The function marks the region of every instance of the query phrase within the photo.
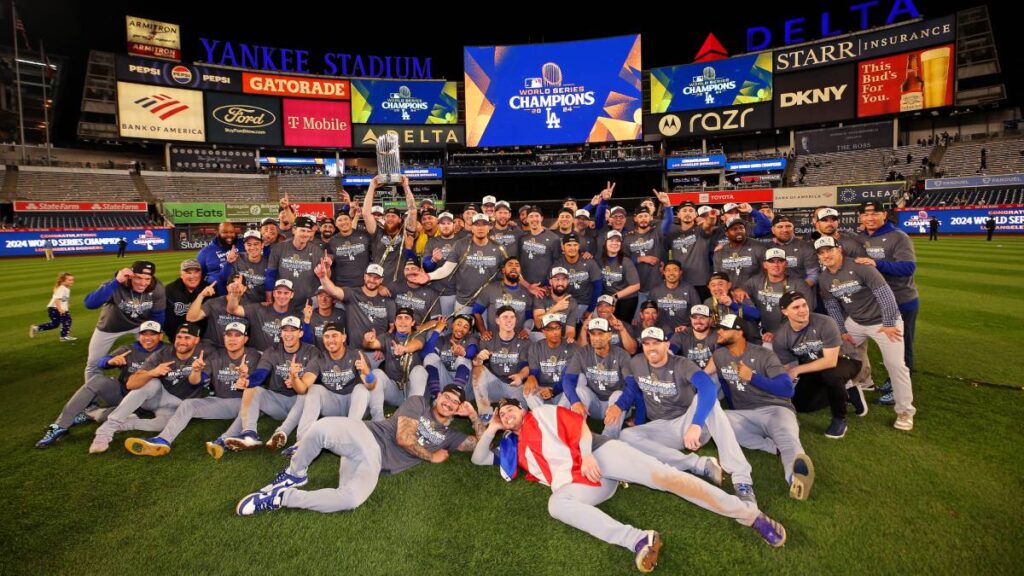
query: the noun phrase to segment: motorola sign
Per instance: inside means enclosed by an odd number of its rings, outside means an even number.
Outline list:
[[[659,134],[664,137],[685,137],[699,135],[748,132],[771,129],[771,104],[755,104],[754,105],[738,106],[714,110],[703,110],[674,114],[652,115],[644,116],[645,132],[652,134]]]

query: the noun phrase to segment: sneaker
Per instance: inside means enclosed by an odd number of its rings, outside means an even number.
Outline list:
[[[68,430],[59,426],[56,424],[52,424],[47,427],[44,435],[35,445],[36,448],[44,448],[48,447],[59,440],[63,437],[68,434]]]
[[[89,416],[87,412],[83,411],[76,414],[70,426],[74,426],[84,424],[92,420]]]
[[[769,545],[776,548],[781,547],[785,544],[787,537],[785,528],[779,523],[773,520],[766,515],[761,513],[752,525],[752,526]]]
[[[222,439],[219,438],[214,441],[205,443],[206,451],[213,459],[217,460],[221,459],[225,451],[225,446]]]
[[[124,447],[131,453],[136,455],[151,456],[163,456],[167,454],[171,451],[171,444],[159,436],[147,439],[137,438],[129,438],[125,440]]]
[[[276,488],[287,488],[304,486],[308,481],[308,476],[291,475],[286,467],[276,476],[272,482],[262,487],[259,491],[265,494],[269,493]]]
[[[241,516],[247,516],[262,512],[277,510],[281,508],[281,502],[283,494],[286,489],[275,489],[269,493],[256,492],[248,495],[241,499],[236,506],[236,513]]]
[[[277,430],[266,443],[265,446],[268,450],[277,450],[285,446],[287,440],[287,436],[282,430]]]
[[[873,380],[868,380],[863,382],[855,382],[854,385],[858,386],[862,390],[866,391],[870,391],[877,390]]]
[[[29,334],[29,338],[33,338],[37,335],[39,331],[37,326],[35,325],[30,325]]]
[[[741,483],[736,483],[734,486],[734,493],[739,499],[750,504],[757,505],[755,493],[751,484]]]
[[[825,437],[832,439],[840,439],[845,436],[847,429],[847,425],[845,419],[837,418],[832,418],[831,423],[825,433]]]
[[[796,455],[793,465],[793,470],[790,485],[789,497],[799,500],[807,500],[814,481],[814,475],[815,475],[813,463],[809,456],[801,453]]]
[[[98,454],[106,452],[108,450],[110,442],[111,442],[113,437],[97,435],[94,438],[88,450],[89,454]]]
[[[281,453],[282,456],[286,458],[291,458],[298,450],[298,446],[299,445],[296,444],[284,449]]]
[[[69,342],[76,341],[78,337],[67,336],[65,337],[60,337],[59,341],[64,342]]]
[[[911,431],[914,426],[914,415],[907,413],[899,413],[893,427],[903,431]]]
[[[223,444],[229,449],[233,451],[240,451],[254,449],[264,444],[255,431],[244,431],[241,435],[224,439]]]
[[[862,417],[868,413],[868,405],[864,396],[863,389],[855,385],[847,387],[847,393],[849,402],[853,405],[855,415]]]
[[[705,457],[705,464],[701,476],[716,486],[721,487],[723,480],[723,470],[716,457]]]
[[[890,379],[887,379],[882,385],[877,387],[877,391],[884,394],[888,394],[892,392],[892,384]]]
[[[888,406],[895,405],[895,400],[893,392],[889,392],[884,394],[877,400],[878,404]]]
[[[663,542],[659,533],[650,529],[641,540],[635,545],[634,549],[636,554],[635,559],[636,568],[643,573],[650,573],[655,569]]]

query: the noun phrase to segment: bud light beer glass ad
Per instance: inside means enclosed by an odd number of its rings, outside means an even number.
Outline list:
[[[642,135],[641,53],[641,35],[632,35],[611,38],[548,44],[505,46],[467,47],[464,52],[465,74],[467,144],[471,146],[502,146],[581,143],[635,140]]]
[[[914,111],[953,105],[955,54],[954,45],[950,44],[859,63],[858,117],[864,117]]]

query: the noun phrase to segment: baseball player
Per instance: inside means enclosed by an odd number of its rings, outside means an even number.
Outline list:
[[[292,285],[296,302],[304,302],[313,296],[316,284],[314,270],[324,254],[318,243],[313,241],[314,220],[307,216],[297,216],[292,229],[293,235],[290,241],[276,243],[271,249],[265,274],[264,289],[266,293],[265,300],[270,302],[273,292],[279,287],[278,280],[288,280]],[[258,347],[257,330],[251,332],[254,347]]]
[[[544,216],[539,206],[531,206],[527,219],[529,227],[521,238],[519,245],[519,253],[521,258],[523,283],[532,295],[539,298],[543,296],[543,288],[550,270],[556,261],[560,259],[562,255],[561,238],[558,234],[543,227]]]
[[[395,305],[394,300],[383,285],[384,268],[377,264],[370,264],[363,275],[363,285],[358,288],[343,288],[334,284],[329,275],[329,267],[325,261],[317,268],[316,272],[326,292],[337,300],[346,304],[346,334],[354,340],[347,343],[351,347],[360,345],[363,335],[372,332],[385,332],[391,329],[390,319],[394,317]]]
[[[346,321],[345,311],[336,307],[334,297],[326,291],[325,286],[319,286],[316,290],[315,301],[316,307],[306,307],[303,312],[303,321],[305,325],[309,326],[317,346],[321,351],[325,350],[322,336],[324,328],[327,324],[333,324],[345,327]]]
[[[623,321],[616,315],[617,304],[613,296],[605,294],[598,298],[598,303],[595,311],[596,315],[589,319],[598,318],[605,319],[611,331],[610,345],[622,347],[629,355],[635,354],[638,347],[631,324]],[[580,347],[587,346],[589,339],[589,330],[581,334]]]
[[[405,281],[396,287],[393,294],[396,307],[412,309],[415,314],[414,319],[417,326],[425,324],[430,318],[441,315],[440,293],[428,284],[422,284],[409,277],[417,278],[415,272],[419,270],[419,264],[415,258],[410,258],[405,262],[404,273]]]
[[[401,308],[396,312],[394,320],[395,330],[393,334],[383,334],[379,337],[374,330],[364,334],[362,348],[368,351],[379,351],[383,356],[381,367],[373,370],[375,386],[371,391],[369,410],[372,420],[384,420],[384,407],[385,403],[398,407],[408,397],[423,395],[426,390],[428,373],[422,365],[422,352],[427,338],[424,333],[415,333],[415,312],[408,308]]]
[[[661,265],[667,251],[666,235],[670,232],[674,217],[674,212],[667,193],[654,191],[663,208],[664,216],[659,229],[652,227],[653,209],[642,205],[637,209],[634,218],[635,227],[623,235],[623,253],[634,260],[640,281],[638,306],[647,300],[649,291],[661,283]],[[626,318],[628,322],[635,318]]]
[[[165,285],[166,307],[164,329],[169,338],[173,338],[179,326],[186,321],[186,316],[191,304],[208,285],[203,279],[199,263],[191,259],[181,261],[179,278]],[[194,322],[200,327],[201,333],[206,331],[205,322]]]
[[[271,295],[271,304],[267,306],[257,303],[240,304],[241,295],[236,292],[229,292],[226,298],[226,308],[228,313],[246,319],[251,329],[249,336],[252,347],[262,351],[280,342],[284,318],[297,315],[298,309],[302,302],[308,301],[295,301],[296,285],[291,280],[282,278],[276,281],[274,289]]]
[[[542,318],[541,325],[545,339],[531,343],[527,352],[528,364],[528,375],[525,380],[523,391],[524,395],[539,394],[544,402],[555,404],[559,402],[562,391],[561,383],[568,363],[577,349],[564,339],[565,326],[560,316],[555,313]]]
[[[268,261],[265,253],[269,252],[269,248],[265,250],[261,233],[256,230],[247,230],[243,235],[244,254],[240,255],[238,249],[232,249],[226,254],[225,262],[220,271],[216,276],[214,282],[222,293],[226,293],[226,288],[236,272],[242,275],[245,279],[245,284],[248,288],[242,301],[260,303],[267,301],[265,292],[266,272]]]
[[[353,215],[345,211],[339,211],[335,218],[335,223],[339,232],[329,241],[327,252],[332,256],[332,280],[338,287],[358,289],[363,283],[362,273],[371,262],[370,249],[372,245],[371,234],[364,230],[355,227]]]
[[[757,307],[762,340],[766,346],[770,348],[773,335],[783,321],[779,303],[782,295],[790,291],[796,291],[804,295],[813,306],[814,298],[814,290],[801,280],[794,280],[787,273],[788,260],[784,250],[775,247],[766,249],[762,272],[751,277],[745,282],[733,288],[731,294],[734,299],[742,304],[748,302]]]
[[[443,386],[454,384],[471,392],[473,387],[466,387],[470,381],[472,370],[472,361],[479,349],[479,340],[472,332],[473,323],[471,317],[463,315],[454,318],[450,334],[446,335],[446,321],[443,317],[434,328],[422,352],[424,366],[427,373],[427,387],[431,398],[435,398]]]
[[[566,270],[568,285],[568,292],[577,302],[579,318],[595,309],[597,297],[604,293],[604,280],[600,269],[593,258],[584,258],[581,254],[581,238],[575,233],[570,233],[562,236],[562,258],[555,262],[551,270],[560,268]]]
[[[436,269],[437,265],[445,260],[454,248],[459,238],[456,233],[453,214],[449,212],[442,212],[438,217],[439,234],[427,240],[422,264],[424,269],[431,270]],[[446,279],[434,281],[430,285],[440,293],[439,308],[442,315],[449,317],[454,313],[456,297],[455,277],[450,274]]]
[[[685,281],[694,286],[702,301],[709,296],[707,285],[711,270],[709,256],[711,252],[710,238],[715,226],[715,219],[705,218],[699,223],[695,205],[689,200],[678,206],[678,227],[673,228],[668,235],[667,241],[670,251],[671,259],[681,263],[681,268],[686,271]]]
[[[761,270],[765,249],[763,244],[747,236],[746,224],[740,217],[734,217],[726,221],[725,232],[727,241],[713,253],[714,272],[726,273],[733,284],[740,284]]]
[[[690,328],[685,331],[673,333],[670,340],[670,350],[673,354],[687,358],[696,364],[702,369],[706,367],[711,360],[712,354],[717,345],[717,338],[710,319],[710,309],[701,303],[692,307],[690,311]]]
[[[661,326],[667,331],[671,333],[684,331],[689,325],[689,309],[702,301],[695,287],[687,282],[683,281],[683,266],[681,262],[674,260],[670,260],[664,263],[662,270],[664,281],[651,289],[648,295],[649,300],[657,302]]]
[[[525,234],[525,225],[521,228],[517,227],[511,219],[511,212],[509,203],[505,201],[495,203],[494,219],[493,226],[489,234],[490,239],[504,248],[508,256],[519,257],[519,245],[522,238]],[[528,214],[529,206],[525,206],[521,209],[521,213]],[[472,224],[471,220],[466,220],[467,223]]]
[[[511,306],[502,306],[496,310],[495,317],[498,331],[491,338],[481,342],[480,349],[473,360],[472,381],[478,411],[486,418],[492,413],[490,398],[515,396],[522,397],[522,389],[526,376],[523,370],[528,366],[527,352],[529,347],[529,340],[522,338],[515,331],[518,315]]]
[[[210,284],[200,292],[192,302],[186,316],[187,322],[196,323],[206,320],[207,329],[203,333],[203,340],[219,348],[223,347],[225,330],[227,325],[238,322],[249,327],[249,321],[243,316],[239,316],[228,312],[228,300],[226,296],[216,297],[217,284]],[[226,287],[228,294],[233,294],[235,300],[241,300],[247,292],[245,277],[240,273],[233,273],[229,278]],[[259,289],[261,295],[263,295],[262,284]]]
[[[543,327],[543,317],[552,314],[558,315],[565,326],[564,337],[567,342],[574,343],[576,338],[576,327],[582,319],[581,309],[586,313],[588,306],[580,303],[569,292],[569,271],[564,268],[557,266],[551,269],[549,281],[550,294],[538,299],[534,298],[533,321],[535,327]],[[543,334],[536,330],[529,335],[532,340],[543,340]],[[595,301],[600,296],[600,292],[594,292]],[[540,334],[539,338],[534,334]]]
[[[525,326],[526,320],[531,319],[534,306],[534,297],[529,290],[528,285],[521,277],[521,264],[517,258],[509,256],[503,264],[501,276],[501,280],[490,284],[482,292],[472,307],[472,312],[476,320],[476,327],[482,341],[490,341],[497,326],[496,311],[506,307],[512,308],[516,313],[515,333],[522,338],[528,338],[529,334]],[[487,313],[486,323],[482,314]]]
[[[632,377],[629,354],[619,346],[611,343],[612,329],[605,318],[593,318],[588,322],[587,329],[589,346],[580,347],[566,366],[561,385],[564,396],[561,405],[584,417],[589,416],[603,420],[606,424],[602,434],[618,439],[625,416],[621,408],[618,413],[609,409],[619,401],[628,379]]]

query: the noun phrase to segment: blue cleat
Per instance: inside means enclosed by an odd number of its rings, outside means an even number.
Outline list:
[[[847,425],[845,419],[836,418],[832,418],[831,424],[825,433],[825,437],[832,439],[840,439],[844,437],[847,431]]]
[[[757,506],[756,498],[752,484],[740,483],[734,483],[734,493],[740,500]]]
[[[660,534],[650,529],[641,540],[634,546],[635,554],[635,565],[638,570],[643,573],[649,573],[653,571],[657,565],[659,553],[663,543]]]
[[[887,379],[883,384],[877,387],[877,391],[883,394],[888,394],[892,392],[892,384],[890,379]]]
[[[134,455],[149,456],[163,456],[167,454],[171,451],[171,444],[159,436],[147,439],[137,438],[127,438],[124,445],[127,450]]]
[[[71,426],[75,426],[87,423],[92,420],[91,419],[84,410],[75,415],[71,424]]]
[[[286,489],[284,488],[277,488],[269,493],[256,492],[248,495],[241,499],[236,506],[236,513],[240,516],[247,516],[263,512],[278,510],[281,506],[282,496]]]
[[[298,446],[299,445],[296,444],[284,449],[281,453],[282,456],[290,459],[298,450]]]
[[[68,430],[52,423],[47,429],[42,439],[39,440],[35,445],[36,448],[44,448],[48,447],[63,437],[68,434]]]
[[[888,406],[895,405],[895,400],[894,395],[891,391],[881,396],[878,400],[877,399],[878,404]]]
[[[299,476],[290,474],[287,467],[277,475],[273,481],[260,489],[260,492],[266,494],[271,492],[276,489],[281,488],[301,487],[308,482],[308,476]]]
[[[787,538],[786,530],[781,524],[773,520],[763,513],[753,522],[752,526],[769,545],[776,548],[783,546]]]

